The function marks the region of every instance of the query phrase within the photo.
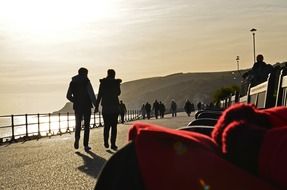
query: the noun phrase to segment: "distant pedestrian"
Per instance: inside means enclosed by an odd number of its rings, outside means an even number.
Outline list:
[[[151,104],[150,104],[147,102],[146,101],[145,108],[147,116],[147,119],[150,119],[151,115]]]
[[[264,62],[264,58],[262,54],[258,54],[256,58],[257,62],[255,62],[253,66],[250,70],[243,74],[243,78],[248,81],[251,85],[251,87],[255,86],[267,80],[269,74],[273,72],[274,70],[273,66]]]
[[[122,81],[121,79],[115,79],[115,72],[112,68],[107,71],[107,77],[100,80],[100,85],[98,93],[98,97],[97,101],[96,108],[98,108],[100,101],[102,106],[102,111],[104,122],[104,144],[105,148],[109,148],[109,138],[110,128],[111,130],[111,136],[110,140],[111,144],[111,149],[116,150],[117,150],[116,142],[117,132],[117,123],[119,111],[119,101],[118,96],[119,96],[121,92],[120,85]]]
[[[191,102],[187,99],[184,106],[184,109],[188,116],[190,116],[192,110],[192,106]]]
[[[96,97],[89,79],[88,78],[88,70],[85,68],[80,68],[78,71],[78,75],[74,76],[71,81],[66,95],[67,99],[73,103],[73,108],[75,112],[75,137],[74,148],[77,149],[79,148],[79,143],[82,119],[84,119],[84,137],[83,141],[85,151],[88,151],[92,148],[89,145],[90,122],[91,112],[91,108],[94,106],[92,105],[96,106]]]
[[[202,103],[200,102],[198,102],[197,107],[198,111],[202,109]]]
[[[159,104],[157,100],[155,100],[155,102],[153,104],[153,108],[151,109],[153,109],[155,114],[155,118],[158,119],[159,111]]]
[[[170,110],[172,114],[172,117],[176,117],[177,115],[177,105],[174,99],[173,101],[172,99],[171,103]]]
[[[164,118],[165,111],[166,109],[164,104],[160,101],[159,104],[159,109],[160,117],[163,118]]]
[[[120,111],[121,123],[123,124],[125,121],[125,117],[127,110],[125,105],[121,99],[119,107]]]
[[[143,104],[141,108],[141,114],[143,118],[144,120],[146,116],[146,113],[145,104]]]
[[[191,103],[191,110],[192,112],[195,111],[195,107],[194,103]]]

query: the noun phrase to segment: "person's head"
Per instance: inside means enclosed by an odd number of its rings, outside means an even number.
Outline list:
[[[78,72],[79,75],[87,76],[88,74],[88,70],[85,68],[83,67],[79,69]]]
[[[260,55],[257,55],[256,60],[257,58],[257,62],[263,62],[264,58],[262,54],[258,54]]]
[[[108,69],[107,74],[108,79],[109,78],[113,78],[114,79],[115,78],[115,74],[116,74],[114,70],[112,69]]]

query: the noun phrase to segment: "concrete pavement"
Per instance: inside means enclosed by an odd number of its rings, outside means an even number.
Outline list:
[[[1,170],[0,177],[0,189],[30,189],[70,189],[68,190],[77,189],[93,189],[99,174],[106,161],[111,157],[114,152],[110,150],[106,150],[103,145],[103,128],[96,128],[91,130],[90,137],[90,145],[93,149],[88,153],[83,150],[82,141],[82,137],[80,140],[80,147],[77,151],[73,147],[74,137],[74,133],[69,134],[65,134],[61,136],[54,136],[50,138],[45,138],[23,142],[0,146],[0,166]],[[173,118],[169,115],[162,119],[140,120],[144,122],[157,124],[171,128],[177,128],[185,126],[194,117],[189,117],[184,113],[179,113],[177,117]],[[120,149],[122,147],[127,143],[128,131],[132,124],[132,122],[128,123],[118,125],[118,131],[117,144]],[[81,137],[84,135],[81,132]]]

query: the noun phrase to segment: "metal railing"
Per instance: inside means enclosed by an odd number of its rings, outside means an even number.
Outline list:
[[[15,142],[19,140],[25,140],[36,139],[47,136],[60,135],[66,133],[70,133],[75,131],[75,118],[74,113],[54,113],[30,114],[4,115],[0,116],[0,143],[7,142]],[[95,128],[102,127],[104,124],[102,113],[98,112],[99,113],[93,113],[91,116],[90,128]],[[125,121],[129,121],[136,120],[140,118],[140,111],[136,110],[128,110],[125,116]]]

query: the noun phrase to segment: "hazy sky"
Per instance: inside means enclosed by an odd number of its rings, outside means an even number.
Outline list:
[[[252,66],[253,57],[251,28],[256,28],[256,52],[264,54],[266,62],[273,63],[287,61],[287,0],[181,0],[66,0],[0,0],[0,110],[0,114],[50,112],[61,108],[67,100],[65,98],[67,88],[72,76],[76,74],[79,67],[83,66],[89,68],[89,77],[97,93],[99,83],[99,79],[105,77],[107,69],[114,68],[117,73],[117,77],[122,78],[124,82],[137,79],[171,74],[177,72],[210,72],[236,69],[236,56],[240,56],[240,68],[248,68]]]

